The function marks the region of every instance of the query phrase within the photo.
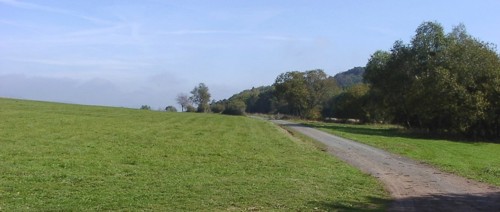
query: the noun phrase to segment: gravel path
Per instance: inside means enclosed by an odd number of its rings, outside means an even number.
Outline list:
[[[441,171],[428,165],[363,144],[329,134],[316,129],[293,123],[281,120],[272,120],[275,124],[283,125],[321,142],[327,145],[330,153],[365,172],[370,174],[376,177],[385,184],[386,188],[391,194],[394,199],[388,211],[496,211],[500,211],[500,188],[477,182],[450,174]]]

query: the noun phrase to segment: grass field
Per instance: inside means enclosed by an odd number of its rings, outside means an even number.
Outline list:
[[[373,125],[353,125],[311,122],[306,124],[330,133],[377,147],[421,161],[431,164],[443,170],[454,173],[469,178],[500,186],[500,144],[480,142],[455,141],[440,139],[423,138],[406,132],[393,126]]]
[[[0,211],[66,211],[111,210],[197,211],[314,210],[383,210],[389,197],[377,181],[318,150],[310,142],[292,138],[277,127],[267,122],[249,118],[205,114],[171,113],[128,109],[84,106],[4,99],[0,99]]]

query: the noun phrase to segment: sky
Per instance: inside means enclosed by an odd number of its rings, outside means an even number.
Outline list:
[[[265,85],[271,85],[281,72],[321,69],[331,76],[357,66],[365,66],[371,54],[378,50],[389,50],[396,40],[410,41],[417,27],[425,21],[438,21],[448,33],[453,26],[463,23],[471,35],[484,41],[500,45],[500,0],[463,1],[459,0],[348,0],[174,0],[74,0],[70,1],[52,0],[0,0],[0,97],[62,102],[69,103],[137,108],[143,105],[149,105],[154,109],[164,108],[168,105],[179,107],[174,98],[181,93],[187,94],[200,83],[206,83],[214,100],[225,99],[243,90]]]

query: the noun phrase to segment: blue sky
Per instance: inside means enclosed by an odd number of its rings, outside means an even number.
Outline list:
[[[500,1],[494,0],[469,1],[363,0],[340,1],[330,0],[277,1],[263,0],[242,1],[234,0],[177,0],[78,0],[71,1],[49,0],[0,0],[0,96],[5,97],[138,108],[143,104],[151,105],[155,109],[169,105],[176,105],[175,96],[180,93],[189,93],[198,83],[203,82],[208,86],[215,100],[223,99],[248,88],[272,84],[278,74],[288,71],[322,69],[331,76],[356,66],[364,66],[371,54],[380,49],[388,50],[397,39],[408,43],[419,24],[425,21],[436,21],[441,23],[447,32],[454,26],[463,23],[470,34],[484,41],[500,45]]]

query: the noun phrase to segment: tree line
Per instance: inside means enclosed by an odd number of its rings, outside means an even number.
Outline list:
[[[454,27],[450,33],[445,33],[442,26],[435,22],[424,22],[416,30],[414,36],[408,44],[397,40],[389,51],[379,50],[372,54],[365,67],[356,67],[346,72],[338,74],[334,77],[327,75],[323,70],[293,71],[278,75],[273,85],[254,88],[240,92],[227,99],[216,101],[210,101],[210,95],[206,86],[202,83],[191,92],[192,96],[180,95],[177,99],[178,103],[189,111],[210,112],[237,115],[248,113],[267,113],[289,115],[307,119],[323,119],[327,118],[348,119],[355,119],[361,122],[392,123],[419,130],[433,133],[462,134],[467,136],[496,138],[500,137],[500,59],[494,45],[482,41],[469,35],[462,24]],[[194,102],[197,108],[190,105]]]
[[[500,137],[500,58],[493,45],[479,40],[468,34],[464,25],[455,26],[450,33],[446,34],[439,23],[431,22],[425,22],[418,27],[415,35],[409,45],[397,40],[390,51],[376,51],[367,62],[364,80],[371,87],[367,95],[370,100],[367,104],[373,108],[369,113],[405,126],[409,128],[417,128],[432,132],[459,133],[471,136],[492,137]]]

